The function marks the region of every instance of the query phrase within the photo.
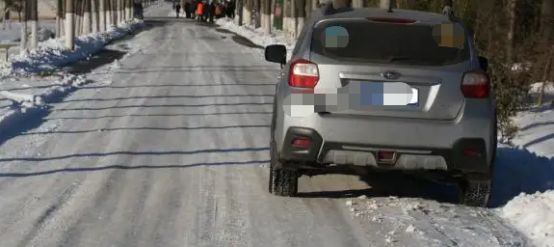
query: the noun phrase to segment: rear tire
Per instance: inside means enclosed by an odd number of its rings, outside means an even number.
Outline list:
[[[298,171],[294,169],[286,168],[278,161],[274,142],[271,143],[270,153],[271,159],[270,163],[269,186],[269,192],[275,195],[279,196],[292,197],[296,195],[298,190]]]
[[[480,180],[473,179],[467,179],[460,184],[460,197],[461,203],[468,206],[481,207],[487,207],[491,191],[491,179],[478,179]]]
[[[270,177],[270,181],[272,189],[272,193],[277,196],[292,197],[296,195],[298,191],[298,173],[296,170],[286,169],[272,169]]]

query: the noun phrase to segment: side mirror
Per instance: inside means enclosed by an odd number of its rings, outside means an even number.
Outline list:
[[[284,45],[270,45],[265,48],[265,57],[266,61],[283,64],[287,63],[286,62],[286,57],[287,53],[286,48]]]
[[[488,69],[489,63],[487,58],[480,56],[478,57],[480,66],[484,71],[487,71]]]

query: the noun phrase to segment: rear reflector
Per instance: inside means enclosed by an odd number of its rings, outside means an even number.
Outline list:
[[[289,85],[293,87],[308,88],[314,88],[319,80],[319,73],[317,64],[316,64],[304,59],[299,59],[291,63],[289,74]]]
[[[465,97],[470,98],[485,98],[489,96],[490,92],[490,84],[488,75],[483,72],[479,71],[474,71],[465,73],[462,82],[462,92]]]
[[[467,157],[481,157],[482,155],[482,154],[479,149],[475,148],[466,148],[464,149],[463,150],[463,155]]]
[[[310,138],[304,137],[297,137],[292,140],[292,145],[293,147],[306,149],[310,147],[312,143],[312,141]]]
[[[396,153],[393,151],[378,151],[377,154],[377,161],[380,163],[384,163],[393,164],[395,160]]]

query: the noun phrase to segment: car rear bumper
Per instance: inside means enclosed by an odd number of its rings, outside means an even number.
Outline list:
[[[477,119],[470,122],[456,121],[435,121],[415,120],[393,121],[389,119],[360,119],[317,115],[319,116],[310,119],[302,118],[297,118],[293,121],[285,122],[286,131],[281,140],[277,145],[280,159],[294,161],[306,161],[300,164],[318,167],[327,164],[367,166],[382,169],[411,170],[443,170],[451,172],[476,173],[489,173],[494,151],[491,131],[495,130],[490,121]],[[312,145],[308,150],[296,148],[289,145],[294,138],[299,136],[312,138]],[[394,163],[383,163],[378,158],[381,151],[394,152],[395,156]],[[463,154],[468,151],[474,155]]]

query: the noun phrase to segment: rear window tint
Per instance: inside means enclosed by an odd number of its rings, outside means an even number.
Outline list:
[[[469,53],[463,28],[457,24],[425,25],[417,24],[403,25],[371,22],[366,20],[355,21],[351,20],[341,20],[337,21],[326,21],[318,24],[314,30],[312,38],[312,51],[323,56],[339,60],[347,60],[365,62],[372,62],[438,66],[458,63],[469,59]]]

